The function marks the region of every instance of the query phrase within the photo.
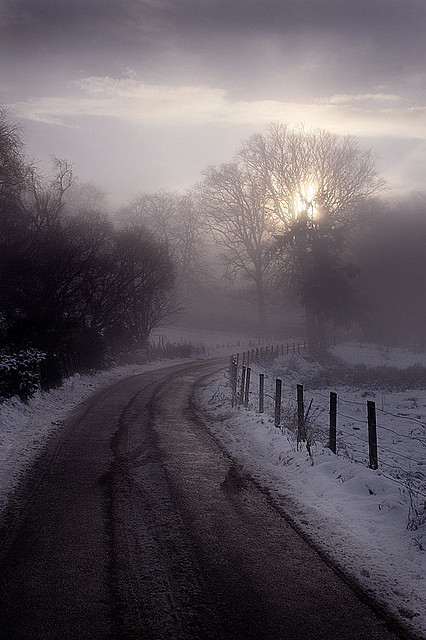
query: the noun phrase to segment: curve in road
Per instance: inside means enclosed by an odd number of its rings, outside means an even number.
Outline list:
[[[42,456],[16,498],[10,526],[3,528],[0,593],[1,637],[9,640],[110,639],[268,639],[385,640],[405,637],[386,620],[380,618],[292,527],[258,486],[240,472],[193,412],[190,399],[198,382],[227,364],[223,359],[177,365],[127,378],[93,396],[71,415],[64,428]]]

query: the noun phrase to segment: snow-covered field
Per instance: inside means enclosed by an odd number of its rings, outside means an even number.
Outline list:
[[[243,471],[256,478],[292,516],[295,522],[330,556],[381,602],[386,604],[399,619],[418,633],[426,635],[425,553],[426,549],[426,435],[425,422],[426,390],[422,388],[389,391],[377,388],[372,379],[370,385],[317,387],[322,378],[322,367],[298,355],[278,357],[270,363],[252,364],[249,408],[231,407],[231,395],[226,372],[219,376],[200,393],[200,399],[216,420],[210,427],[237,461]],[[334,348],[334,356],[351,365],[390,366],[405,369],[416,364],[426,366],[426,354],[415,355],[401,350],[389,350],[369,345],[344,344]],[[299,382],[304,385],[306,410],[312,399],[307,428],[312,442],[310,455],[304,443],[297,445],[296,386]],[[366,400],[376,401],[379,467],[377,471],[368,468],[367,417]],[[329,390],[338,393],[337,456],[327,448],[329,424]],[[273,398],[276,378],[283,379],[282,426],[275,428]],[[265,374],[265,414],[258,413],[258,373]]]
[[[426,431],[425,424],[426,391],[423,387],[394,392],[372,387],[339,385],[317,388],[321,375],[320,367],[297,355],[279,357],[263,367],[252,365],[252,393],[248,410],[231,406],[227,371],[220,375],[200,392],[200,400],[217,420],[209,425],[244,470],[256,478],[292,516],[297,524],[346,570],[415,631],[426,636],[425,546],[426,530],[424,503],[426,499],[425,464]],[[0,517],[7,505],[8,498],[47,441],[61,426],[70,411],[95,391],[123,377],[169,364],[165,362],[146,365],[131,365],[90,376],[73,376],[61,387],[49,393],[38,393],[26,406],[15,398],[0,405]],[[350,344],[335,346],[334,355],[353,366],[361,363],[405,368],[417,363],[426,366],[425,354],[415,355],[402,351]],[[202,336],[176,329],[160,333],[157,338],[202,343],[209,347],[211,355],[239,350],[244,340],[222,334]],[[313,399],[309,417],[309,433],[312,439],[311,456],[304,446],[298,448],[294,429],[295,391],[297,383],[304,383],[306,407]],[[366,400],[376,400],[378,428],[379,470],[368,469],[368,449],[366,439]],[[337,456],[327,450],[328,391],[338,392],[338,421]],[[283,379],[283,423],[290,427],[277,429],[273,422],[273,387],[276,376]],[[260,372],[265,373],[266,385],[265,414],[257,413],[256,381]]]

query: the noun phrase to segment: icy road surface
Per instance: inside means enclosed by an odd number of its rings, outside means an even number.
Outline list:
[[[230,458],[206,430],[190,403],[195,384],[227,364],[227,360],[180,364],[124,379],[91,397],[73,413],[34,468],[26,486],[17,494],[9,522],[1,537],[0,636],[9,640],[76,638],[221,639],[354,639],[383,640],[399,637],[342,578],[297,533],[263,491],[240,473]]]

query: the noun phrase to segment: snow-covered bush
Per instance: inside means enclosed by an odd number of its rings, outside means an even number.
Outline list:
[[[42,352],[31,348],[14,353],[0,352],[0,401],[17,396],[24,402],[31,398],[38,389],[40,380],[39,369],[40,364],[44,359],[46,355]]]

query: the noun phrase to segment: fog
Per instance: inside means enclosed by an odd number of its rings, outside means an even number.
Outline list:
[[[333,341],[344,335],[384,343],[424,345],[424,248],[425,221],[424,172],[426,153],[424,58],[425,2],[308,0],[253,2],[137,2],[126,0],[114,3],[17,0],[3,2],[0,14],[1,100],[6,106],[1,153],[8,155],[12,169],[4,178],[8,196],[2,199],[4,261],[2,276],[1,341],[5,345],[74,349],[77,341],[90,342],[92,337],[103,355],[146,342],[153,328],[165,323],[263,334],[304,333],[314,352],[325,351]],[[133,286],[144,292],[145,306],[136,304],[129,292]],[[45,346],[42,327],[48,327],[53,341]],[[52,169],[52,155],[60,159]]]
[[[395,202],[367,223],[365,231],[357,241],[355,252],[360,272],[357,285],[362,307],[360,318],[362,333],[366,339],[383,344],[394,344],[424,349],[425,343],[426,296],[425,289],[426,259],[425,245],[426,239],[426,195],[418,193]]]

